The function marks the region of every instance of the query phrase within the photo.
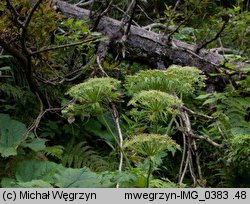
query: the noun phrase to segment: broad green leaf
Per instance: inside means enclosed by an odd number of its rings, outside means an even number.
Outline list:
[[[45,149],[46,148],[45,143],[47,141],[46,139],[42,139],[36,138],[38,139],[33,139],[31,142],[22,144],[23,147],[27,147],[35,151],[40,151]]]
[[[97,173],[92,172],[87,168],[76,169],[68,168],[65,170],[60,171],[56,176],[55,175],[56,181],[55,185],[61,188],[88,188],[105,187],[106,185],[107,184],[103,183],[101,177],[96,174]]]
[[[42,180],[31,180],[33,181],[25,182],[21,182],[17,183],[17,187],[26,188],[51,188],[52,186],[51,184]]]
[[[16,178],[18,182],[28,182],[34,180],[41,180],[46,181],[50,183],[53,183],[54,179],[54,176],[57,171],[64,168],[63,166],[49,161],[31,160],[25,160],[27,161],[20,162],[17,167],[16,174]]]
[[[25,138],[26,128],[24,124],[18,121],[14,120],[11,119],[9,115],[4,114],[0,114],[0,152],[2,156],[3,157],[7,157],[15,155],[17,155],[17,151],[16,151],[19,146],[24,140]]]

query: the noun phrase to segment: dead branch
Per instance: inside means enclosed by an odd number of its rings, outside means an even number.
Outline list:
[[[229,19],[228,17],[227,19],[225,19],[223,24],[221,28],[217,34],[212,38],[209,40],[203,42],[202,44],[198,45],[196,52],[198,53],[202,48],[206,47],[206,46],[219,38],[226,27],[227,23],[228,25]]]
[[[197,168],[198,170],[198,172],[200,183],[199,183],[201,187],[205,187],[205,183],[203,178],[202,173],[200,162],[200,156],[198,152],[198,148],[197,147],[196,142],[197,141],[193,140],[193,144],[195,155]]]
[[[185,162],[186,152],[187,152],[186,147],[187,147],[186,138],[185,134],[182,132],[183,143],[183,147],[182,156],[181,163],[179,169],[178,182],[179,186],[182,182],[186,172],[185,168],[185,166],[183,170],[183,167]],[[176,119],[174,119],[177,129],[179,129],[180,130],[183,125],[181,120],[180,119],[181,127],[179,123]]]
[[[193,138],[200,139],[205,141],[211,145],[217,148],[221,148],[221,145],[211,140],[210,138],[196,134],[193,131],[191,127],[191,123],[188,115],[185,109],[181,109],[180,113],[181,115],[181,119],[183,120],[184,126],[186,130],[185,131],[187,132],[188,136]]]
[[[138,3],[137,6],[143,13],[150,21],[154,22],[154,20],[148,16],[148,15],[144,10]]]
[[[7,7],[11,13],[11,14],[13,17],[14,22],[18,25],[18,26],[23,27],[23,23],[20,21],[19,20],[20,15],[19,14],[16,10],[12,4],[10,0],[6,0],[6,3]]]
[[[193,115],[195,115],[206,118],[212,120],[210,119],[215,119],[213,117],[200,113],[192,111],[192,110],[184,106],[182,108],[187,111]]]
[[[174,15],[177,8],[180,2],[180,0],[177,0],[173,9],[171,12],[171,13],[165,27],[164,35],[168,34],[169,30],[169,28],[173,15]]]
[[[201,135],[193,134],[192,137],[198,139],[205,141],[209,144],[217,148],[221,148],[222,146],[222,145],[217,143],[213,141],[209,138]]]
[[[125,14],[125,11],[124,11],[116,5],[112,5],[112,7],[116,9],[124,14]],[[133,24],[138,27],[140,27],[140,26],[136,21],[132,20]],[[130,15],[127,16],[130,18]]]
[[[39,6],[42,1],[43,0],[38,0],[32,8],[26,19],[24,23],[24,25],[22,29],[21,36],[21,41],[20,39],[22,47],[22,48],[24,52],[25,53],[29,55],[32,53],[27,47],[26,42],[27,33],[28,27],[32,18],[33,15],[36,10]]]
[[[75,6],[77,6],[82,7],[87,6],[93,3],[94,1],[95,0],[84,1],[86,0],[81,0],[81,1],[75,4]]]
[[[191,18],[194,14],[198,6],[201,2],[203,0],[199,0],[198,4],[194,9],[189,16],[186,16],[188,17],[184,19],[177,27],[177,28],[168,35],[168,40],[171,40],[171,38],[177,31],[178,33],[178,31],[182,25],[183,25],[187,22],[188,22],[190,18],[191,20]]]
[[[76,46],[81,45],[85,43],[93,42],[97,42],[99,38],[92,38],[90,39],[89,39],[78,42],[68,44],[56,46],[53,46],[45,48],[41,48],[40,50],[32,52],[31,54],[32,56],[38,54],[45,52],[52,51],[59,49],[62,49]]]

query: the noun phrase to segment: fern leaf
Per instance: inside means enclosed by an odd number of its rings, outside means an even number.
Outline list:
[[[63,165],[69,167],[78,168],[87,167],[94,171],[101,172],[99,171],[104,171],[109,169],[109,164],[95,151],[84,141],[76,145],[69,145],[69,146],[65,148],[65,151],[63,157],[62,156]]]

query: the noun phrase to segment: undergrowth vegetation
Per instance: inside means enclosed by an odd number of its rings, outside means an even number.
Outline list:
[[[148,25],[152,18],[158,23],[167,22],[168,26],[174,29],[179,23],[183,24],[172,37],[191,43],[199,44],[214,36],[225,21],[217,21],[217,16],[230,13],[230,22],[225,29],[226,34],[208,45],[208,49],[230,47],[230,49],[214,50],[223,53],[225,60],[216,73],[205,73],[193,66],[171,65],[165,69],[157,69],[148,65],[108,53],[100,63],[97,53],[98,45],[107,43],[106,38],[88,27],[87,22],[64,17],[47,1],[40,2],[36,10],[32,11],[33,4],[25,0],[12,0],[13,7],[7,1],[0,1],[0,86],[0,187],[58,187],[62,188],[75,187],[148,187],[157,188],[180,187],[250,187],[250,67],[242,66],[249,61],[249,25],[249,9],[240,0],[226,6],[224,1],[200,1],[183,1],[178,8],[174,8],[175,4],[171,0],[168,6],[161,1],[157,2],[164,8],[155,7],[150,13],[147,9],[153,1],[138,1],[148,14],[146,18],[141,14],[133,19]],[[229,59],[236,59],[243,64],[240,68],[235,68]],[[2,42],[7,39],[12,43],[8,50],[3,48]],[[111,10],[107,15],[121,19],[121,14]],[[128,2],[124,0],[115,3],[125,9]],[[199,23],[202,15],[207,8],[211,10],[203,16],[203,22]],[[156,32],[163,32],[158,28],[151,28]],[[211,84],[215,87],[211,92],[208,88]],[[18,14],[13,13],[13,8]],[[211,29],[210,24],[215,24]]]

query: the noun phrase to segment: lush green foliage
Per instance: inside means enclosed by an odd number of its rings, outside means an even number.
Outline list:
[[[194,44],[199,44],[214,37],[225,22],[223,16],[229,14],[231,16],[222,34],[206,48],[228,48],[218,52],[222,53],[225,60],[217,73],[205,74],[194,66],[171,65],[165,70],[154,69],[148,65],[131,60],[123,59],[108,52],[101,62],[97,60],[97,46],[108,41],[98,33],[91,31],[86,22],[62,16],[47,1],[43,1],[34,12],[26,31],[18,21],[25,23],[32,9],[33,4],[25,0],[12,0],[13,6],[20,15],[16,17],[10,9],[5,1],[0,1],[0,43],[6,39],[19,55],[12,54],[7,50],[0,49],[0,187],[117,187],[151,187],[155,188],[204,186],[211,187],[250,187],[250,68],[246,66],[236,68],[229,61],[233,59],[242,62],[249,62],[249,42],[250,26],[249,4],[239,0],[230,1],[181,1],[174,11],[176,1],[140,0],[134,11],[138,13],[133,20],[143,26],[156,22],[173,29],[180,25],[172,37]],[[123,19],[123,13],[113,8],[106,14],[117,19]],[[115,8],[126,9],[129,1],[114,0]],[[211,93],[207,93],[205,87],[209,84],[215,87]],[[92,8],[102,9],[100,2],[96,1]],[[151,30],[158,32],[164,32],[160,26]],[[187,172],[184,168],[185,164],[191,166]],[[28,62],[22,60],[22,56],[28,58]],[[72,0],[68,2],[76,3],[80,1]]]

